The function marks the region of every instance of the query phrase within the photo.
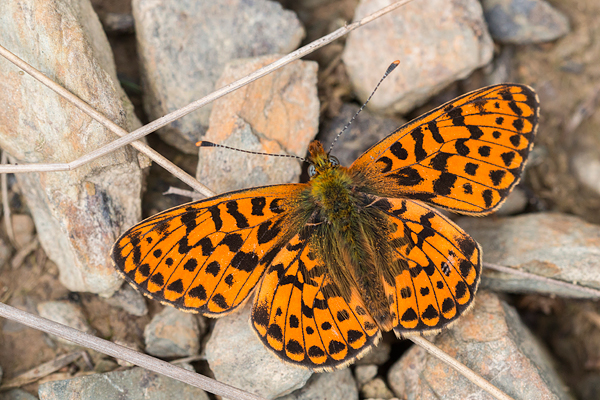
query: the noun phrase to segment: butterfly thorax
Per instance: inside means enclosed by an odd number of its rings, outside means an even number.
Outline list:
[[[381,327],[386,330],[391,329],[388,303],[383,285],[382,269],[388,269],[388,247],[386,239],[388,229],[383,218],[378,221],[376,217],[377,211],[364,207],[371,202],[367,195],[356,190],[355,178],[350,174],[348,168],[339,165],[336,160],[327,155],[319,142],[313,142],[310,147],[310,158],[315,174],[311,180],[310,196],[316,207],[314,221],[322,234],[314,235],[318,241],[314,246],[322,258],[340,293],[346,300],[350,300],[354,293],[360,293],[366,307]]]

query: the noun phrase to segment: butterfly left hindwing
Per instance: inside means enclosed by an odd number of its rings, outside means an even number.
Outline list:
[[[258,289],[252,312],[252,324],[263,343],[281,357],[285,361],[317,371],[328,370],[348,364],[361,355],[377,343],[380,337],[380,330],[366,309],[359,293],[354,290],[348,302],[343,299],[327,271],[322,259],[311,249],[311,237],[317,228],[308,226],[302,233],[295,236],[277,255],[268,269]]]

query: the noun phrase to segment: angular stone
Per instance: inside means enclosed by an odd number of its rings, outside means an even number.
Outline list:
[[[155,315],[151,321],[144,329],[144,335],[146,346],[146,352],[155,356],[164,358],[192,356],[198,354],[200,347],[200,333],[195,315],[190,313],[185,313],[167,305],[159,314]]]
[[[148,312],[146,301],[143,295],[137,291],[129,284],[125,283],[109,298],[105,299],[106,302],[111,305],[122,309],[131,314],[137,316],[142,316],[147,314]]]
[[[452,327],[436,337],[434,343],[444,351],[479,374],[508,395],[516,399],[571,399],[552,366],[549,356],[521,321],[515,309],[508,305],[490,292],[480,291],[477,295],[475,306]],[[492,400],[491,396],[473,384],[448,365],[429,354],[417,345],[411,347],[389,371],[388,382],[393,391],[399,398],[460,400],[470,398]]]
[[[393,399],[394,395],[387,386],[383,379],[379,378],[376,378],[366,383],[360,390],[363,398],[372,398],[377,399],[388,400]]]
[[[311,61],[296,61],[216,101],[210,119],[210,127],[205,136],[205,140],[249,151],[258,151],[280,154],[289,154],[304,157],[309,143],[317,135],[319,115],[319,103],[317,95],[317,64]],[[197,178],[219,194],[226,191],[270,184],[294,182],[298,180],[301,170],[301,163],[295,159],[248,154],[227,149],[200,147]],[[237,79],[276,60],[278,56],[266,56],[253,59],[235,61],[227,65],[216,86],[224,86]]]
[[[265,0],[182,1],[166,2],[159,0],[135,0],[132,4],[142,69],[146,111],[152,119],[158,118],[208,94],[220,86],[215,85],[226,63],[232,60],[269,54],[290,52],[296,48],[304,36],[304,30],[293,12],[286,10],[277,2]],[[194,154],[197,150],[193,145],[205,135],[212,106],[208,105],[190,115],[184,117],[159,131],[163,140],[185,152]]]
[[[317,400],[321,399],[334,400],[358,400],[358,391],[356,387],[356,383],[353,378],[349,368],[344,369],[328,373],[322,373],[314,374],[308,381],[304,387],[286,396],[278,398],[278,400]]]
[[[19,389],[12,389],[5,392],[0,392],[0,400],[36,400],[38,399],[34,396],[23,390]]]
[[[47,382],[40,385],[38,393],[40,400],[106,400],[115,399],[142,400],[160,400],[183,399],[209,400],[208,396],[203,390],[138,367],[127,370],[79,377],[67,380]]]
[[[72,171],[17,174],[17,179],[33,216],[41,244],[49,258],[59,266],[61,283],[72,291],[87,291],[109,295],[121,285],[122,281],[112,266],[109,255],[114,240],[121,232],[140,219],[141,172],[136,154],[132,149],[125,147]],[[119,85],[109,44],[89,1],[81,0],[7,0],[2,2],[0,17],[0,42],[8,49],[55,81],[59,83],[126,130],[132,130],[138,124],[129,101]],[[70,162],[118,138],[85,114],[3,58],[0,58],[0,97],[4,105],[0,114],[0,145],[19,163],[51,163]]]
[[[378,372],[378,366],[374,364],[369,364],[367,365],[357,365],[355,368],[355,375],[356,381],[359,387],[359,388],[377,376]]]
[[[537,43],[551,41],[566,35],[569,31],[569,22],[566,16],[561,13],[544,0],[482,0],[482,5],[490,33],[495,40],[505,43],[522,44]]]
[[[286,364],[268,350],[258,338],[249,323],[252,300],[247,305],[233,313],[217,320],[210,338],[205,347],[206,359],[216,379],[222,382],[269,399],[273,399],[287,394],[304,386],[312,373],[306,369]]]
[[[578,217],[555,213],[537,213],[505,218],[461,218],[456,222],[483,247],[483,261],[509,267],[547,277],[600,289],[600,271],[597,267],[600,263],[600,226],[585,222]],[[527,279],[521,276],[503,273],[483,268],[482,286],[493,290],[517,293],[537,293],[579,298],[596,297],[595,295],[536,280]]]
[[[424,0],[417,2],[412,2],[351,33],[348,38],[343,56],[349,77],[361,101],[365,100],[375,87],[389,64],[396,58],[400,59],[400,64],[379,89],[369,104],[370,109],[388,113],[405,113],[419,105],[453,81],[464,78],[474,70],[488,63],[493,56],[493,42],[487,31],[480,3],[476,0]],[[390,4],[392,0],[362,0],[356,10],[355,21]]]
[[[91,333],[92,331],[81,308],[71,302],[65,301],[50,301],[37,304],[37,309],[40,316],[76,329],[83,332]],[[51,336],[60,342],[71,345],[73,345],[73,343],[65,339],[59,338]]]

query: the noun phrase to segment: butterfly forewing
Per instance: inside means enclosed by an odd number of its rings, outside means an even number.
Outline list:
[[[263,343],[287,362],[307,367],[317,371],[340,367],[351,362],[375,344],[380,336],[380,331],[372,318],[366,310],[359,293],[354,291],[347,303],[339,294],[336,285],[327,274],[327,269],[323,261],[311,249],[310,239],[314,229],[307,228],[300,234],[295,236],[280,252],[273,261],[260,285],[256,296],[252,314],[252,323]]]
[[[526,85],[502,84],[484,88],[464,95],[412,121],[375,145],[355,161],[350,170],[366,179],[365,191],[387,197],[406,197],[426,201],[438,206],[466,214],[486,214],[497,208],[519,180],[536,132],[539,110],[537,95]]]
[[[229,193],[225,195],[176,207],[151,217],[124,233],[114,246],[112,255],[116,267],[128,281],[147,295],[185,310],[202,312],[206,315],[218,315],[227,313],[241,304],[256,285],[269,263],[279,250],[279,246],[292,236],[300,218],[295,202],[306,186],[301,184],[258,188]]]

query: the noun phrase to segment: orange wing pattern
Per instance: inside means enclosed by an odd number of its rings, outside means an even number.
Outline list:
[[[457,98],[418,118],[405,125],[372,147],[355,161],[350,168],[351,172],[366,177],[365,192],[387,197],[405,197],[425,201],[450,210],[467,214],[483,214],[491,212],[499,206],[519,180],[536,132],[539,109],[537,94],[528,86],[513,84],[501,84],[480,89]]]
[[[280,247],[300,229],[295,203],[307,185],[293,184],[265,187],[239,191],[173,208],[147,219],[123,234],[113,247],[112,256],[117,270],[135,287],[150,297],[184,310],[199,312],[211,316],[223,315],[239,306],[254,288]]]
[[[406,266],[392,284],[383,280],[386,293],[390,301],[390,312],[393,322],[394,330],[398,335],[414,332],[437,331],[455,320],[471,306],[480,280],[481,266],[481,251],[477,243],[459,227],[434,209],[420,202],[406,199],[381,198],[371,205],[384,212],[388,216],[393,228],[389,240],[399,261]]]
[[[328,275],[326,267],[311,250],[310,237],[317,234],[318,227],[306,227],[302,232],[294,237],[274,259],[259,287],[252,312],[252,324],[264,344],[287,362],[306,367],[316,371],[329,370],[347,365],[375,345],[380,337],[380,331],[365,307],[359,293],[355,289],[348,303],[339,294],[335,284]]]

